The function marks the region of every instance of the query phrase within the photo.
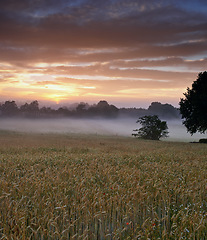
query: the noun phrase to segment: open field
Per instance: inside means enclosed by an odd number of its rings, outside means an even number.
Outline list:
[[[102,240],[115,239],[207,239],[207,194],[207,144],[200,144],[153,141],[145,141],[127,137],[86,135],[41,134],[14,133],[1,130],[0,135],[0,239],[98,239]]]
[[[64,133],[73,134],[89,134],[111,136],[118,136],[131,137],[133,130],[141,127],[141,125],[136,123],[138,118],[128,118],[106,119],[101,118],[99,119],[72,119],[68,118],[52,119],[32,119],[0,118],[0,130],[30,133],[49,133],[66,134]],[[167,124],[169,128],[169,137],[163,140],[165,141],[169,141],[190,142],[197,141],[201,138],[207,138],[207,134],[201,134],[197,133],[192,136],[187,131],[181,120],[168,120]]]

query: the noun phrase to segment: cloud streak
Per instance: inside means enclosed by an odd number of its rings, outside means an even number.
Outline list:
[[[24,0],[19,3],[13,0],[0,1],[0,29],[1,33],[0,40],[0,91],[2,96],[24,98],[37,96],[48,98],[51,91],[51,100],[56,88],[56,95],[67,100],[70,84],[71,91],[69,100],[80,97],[80,101],[102,97],[113,96],[113,98],[123,102],[131,96],[132,101],[141,100],[134,92],[141,92],[151,99],[155,94],[149,95],[157,90],[157,99],[163,100],[177,102],[182,95],[183,90],[190,85],[200,71],[206,70],[207,54],[207,17],[205,13],[207,6],[205,1],[168,1],[118,0],[108,0],[104,1],[86,0],[69,1],[63,0],[58,1],[52,0],[36,1]],[[59,88],[65,86],[65,92]],[[48,85],[53,86],[50,91]],[[47,97],[43,97],[44,90]],[[177,94],[172,97],[172,92]],[[13,89],[10,93],[11,85]],[[33,89],[32,93],[28,89]]]

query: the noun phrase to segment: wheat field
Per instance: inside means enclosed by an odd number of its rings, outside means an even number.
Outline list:
[[[47,134],[24,134],[5,131],[0,131],[0,239],[63,239],[86,239],[90,240],[125,239],[207,239],[207,179],[207,145],[203,144],[183,143],[155,141],[147,141],[124,137],[87,135]]]

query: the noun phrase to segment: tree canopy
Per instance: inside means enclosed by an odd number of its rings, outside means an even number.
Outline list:
[[[84,102],[76,103],[72,104],[68,103],[67,106],[61,106],[58,108],[53,109],[52,107],[48,106],[41,106],[37,100],[27,103],[27,102],[22,105],[18,106],[15,101],[8,101],[0,103],[0,117],[12,117],[35,118],[59,118],[63,117],[82,118],[107,118],[128,117],[137,118],[141,116],[148,115],[157,115],[161,118],[165,119],[170,118],[179,118],[179,110],[169,104],[162,104],[158,102],[152,102],[148,109],[140,108],[119,108],[115,106],[110,104],[106,101],[102,100],[95,104],[90,105],[90,104]]]
[[[194,81],[192,85],[192,89],[188,88],[186,93],[184,93],[185,98],[181,98],[181,99],[179,103],[180,107],[180,111],[182,118],[183,119],[184,119],[183,123],[187,129],[187,131],[193,134],[197,132],[204,133],[207,129],[207,72],[205,71],[198,74],[198,78]]]
[[[168,127],[166,121],[161,121],[158,117],[157,115],[148,115],[150,116],[146,116],[140,117],[137,121],[138,124],[139,122],[142,126],[141,128],[133,130],[133,131],[137,132],[132,134],[133,136],[145,139],[156,140],[158,140],[163,137],[167,137],[168,135],[168,130],[167,132]]]
[[[174,118],[179,118],[179,111],[174,107],[170,104],[163,104],[159,102],[152,102],[150,106],[149,105],[148,110],[149,114],[147,115],[156,115],[160,117],[161,118],[165,118],[163,119],[169,118],[167,119]]]

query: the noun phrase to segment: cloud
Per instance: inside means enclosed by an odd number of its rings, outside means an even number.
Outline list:
[[[62,87],[67,86],[68,90],[73,89],[79,95],[103,96],[108,94],[121,97],[121,94],[131,94],[140,89],[146,93],[146,89],[164,89],[159,92],[161,97],[165,89],[167,95],[171,89],[182,90],[194,80],[198,72],[206,69],[207,55],[207,16],[203,9],[207,9],[206,1],[181,1],[163,0],[157,1],[151,0],[147,1],[141,0],[108,0],[104,1],[90,0],[62,0],[58,1],[52,0],[23,0],[19,2],[12,0],[0,1],[0,63],[1,83],[0,90],[9,94],[10,84],[13,83],[13,87],[21,92],[25,97],[26,91],[32,95],[44,92],[54,94],[55,91],[63,93]],[[34,92],[29,91],[29,87],[34,87]],[[64,93],[64,98],[68,95]]]
[[[137,47],[141,44],[170,43],[177,41],[182,41],[190,37],[194,40],[196,36],[201,37],[206,37],[206,17],[201,14],[186,12],[171,6],[162,6],[154,8],[146,7],[146,10],[140,12],[139,5],[133,1],[128,1],[124,4],[119,4],[126,13],[114,18],[105,18],[102,14],[98,14],[102,11],[107,13],[115,8],[114,4],[108,2],[108,8],[95,4],[94,1],[87,1],[83,6],[69,7],[65,11],[47,15],[39,19],[34,24],[32,19],[28,17],[19,23],[18,19],[10,17],[10,15],[5,13],[1,20],[0,29],[4,30],[1,35],[1,39],[8,43],[20,46],[40,47],[45,46],[49,47],[74,48],[106,48],[117,47]],[[127,4],[130,6],[138,5],[136,8],[130,7],[127,12],[124,6]],[[133,14],[131,16],[131,10]]]

